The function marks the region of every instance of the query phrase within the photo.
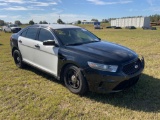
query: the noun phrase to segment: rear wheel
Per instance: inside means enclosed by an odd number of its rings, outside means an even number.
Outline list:
[[[83,94],[87,93],[88,89],[88,86],[86,80],[85,81],[84,77],[79,68],[73,65],[69,65],[69,67],[68,65],[64,71],[64,81],[66,86],[72,93],[77,94],[83,95]]]
[[[5,34],[6,32],[6,30],[4,29]]]
[[[24,67],[24,63],[22,62],[22,58],[21,54],[18,50],[14,50],[13,55],[14,61],[17,67],[22,68]]]

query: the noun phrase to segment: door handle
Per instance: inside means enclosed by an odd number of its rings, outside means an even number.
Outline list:
[[[20,41],[19,39],[19,43],[22,43],[21,39]]]
[[[34,46],[37,48],[41,48],[40,47],[38,44]]]

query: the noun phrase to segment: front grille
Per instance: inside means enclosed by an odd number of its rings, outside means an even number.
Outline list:
[[[131,63],[124,66],[123,67],[122,71],[126,74],[129,75],[131,75],[139,71],[142,67],[142,63],[140,59],[139,59],[136,61]]]
[[[139,76],[135,76],[137,77],[134,77],[128,80],[126,80],[118,84],[113,90],[117,91],[118,90],[123,90],[129,88],[134,85],[136,84],[139,79]]]

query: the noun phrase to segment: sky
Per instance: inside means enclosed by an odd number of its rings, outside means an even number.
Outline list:
[[[66,23],[74,22],[78,20],[84,21],[83,20],[91,21],[91,19],[98,19],[100,22],[102,19],[115,18],[125,17],[132,16],[147,16],[155,14],[160,14],[160,0],[0,0],[0,19],[5,21],[14,23],[14,21],[19,20],[23,23],[27,23],[31,20],[32,20],[36,23],[38,23],[45,20],[49,23],[56,23],[56,22],[59,17]]]

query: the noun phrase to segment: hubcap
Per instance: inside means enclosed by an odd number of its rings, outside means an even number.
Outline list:
[[[67,80],[68,86],[69,84],[72,88],[77,89],[79,88],[80,84],[78,76],[76,74],[78,73],[74,70],[69,70],[67,74]]]
[[[75,75],[72,75],[71,79],[73,84],[74,84],[78,81]]]
[[[20,62],[20,58],[18,56],[17,58],[17,62],[19,63]]]

